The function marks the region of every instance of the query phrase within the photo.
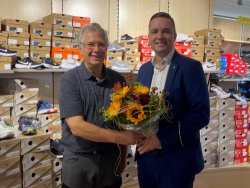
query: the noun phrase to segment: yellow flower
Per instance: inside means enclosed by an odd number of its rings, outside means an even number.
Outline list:
[[[128,93],[130,89],[128,86],[124,86],[126,87],[123,87],[117,90],[112,96],[112,101],[117,101],[126,96],[127,92]]]
[[[129,120],[136,125],[140,122],[146,118],[146,114],[145,116],[143,109],[143,108],[144,107],[139,104],[131,102],[128,106],[128,110],[126,112],[126,116],[128,120]]]
[[[109,107],[108,107],[107,111],[109,115],[110,116],[114,116],[118,115],[121,105],[121,101],[117,100],[119,101],[113,101],[111,102]]]
[[[145,86],[141,85],[135,85],[133,88],[133,94],[138,95],[144,95],[149,93],[149,88]]]

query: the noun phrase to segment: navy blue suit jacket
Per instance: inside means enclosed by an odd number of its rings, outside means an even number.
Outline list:
[[[209,123],[210,110],[209,107],[209,99],[207,85],[201,63],[193,59],[183,56],[176,52],[175,52],[170,66],[165,86],[165,90],[168,94],[166,100],[170,103],[171,107],[172,118],[169,120],[162,119],[159,124],[159,130],[157,134],[163,149],[163,154],[169,162],[169,164],[176,165],[176,167],[181,174],[182,168],[184,173],[196,174],[203,169],[204,165],[200,141],[200,135],[199,131]],[[142,84],[150,87],[154,69],[152,62],[147,62],[140,67],[136,81],[142,83]]]

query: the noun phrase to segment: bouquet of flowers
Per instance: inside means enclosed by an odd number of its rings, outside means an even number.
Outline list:
[[[110,99],[111,101],[109,107],[106,109],[102,108],[101,111],[103,113],[104,121],[112,121],[116,123],[119,129],[133,130],[142,132],[144,135],[148,136],[154,134],[158,131],[158,120],[163,117],[168,119],[169,115],[169,110],[170,106],[165,99],[165,94],[157,92],[157,88],[153,88],[151,91],[148,87],[142,85],[139,83],[135,82],[130,85],[120,84],[122,83],[116,83],[113,89]]]

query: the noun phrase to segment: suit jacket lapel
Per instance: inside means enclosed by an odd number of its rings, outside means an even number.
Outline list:
[[[176,51],[174,55],[171,63],[169,69],[166,82],[165,87],[165,88],[167,92],[170,88],[173,82],[176,72],[178,68],[178,54]]]

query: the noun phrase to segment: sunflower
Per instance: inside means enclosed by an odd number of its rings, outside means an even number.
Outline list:
[[[140,122],[146,118],[146,114],[145,116],[143,109],[143,106],[137,103],[131,102],[128,106],[128,108],[126,112],[126,115],[127,119],[136,125]]]
[[[108,106],[107,112],[109,115],[110,116],[114,116],[118,115],[121,105],[121,101],[117,100],[118,101],[113,101],[111,102],[109,108]]]
[[[127,92],[128,93],[130,89],[128,86],[124,86],[126,87],[123,87],[117,90],[116,91],[112,96],[112,101],[118,101],[122,98],[126,96]]]
[[[132,90],[133,94],[138,95],[144,95],[149,94],[149,88],[145,86],[137,84],[133,87],[133,92]]]

